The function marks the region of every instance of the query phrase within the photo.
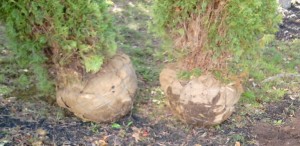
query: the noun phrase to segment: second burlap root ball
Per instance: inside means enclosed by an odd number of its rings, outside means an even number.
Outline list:
[[[169,106],[174,113],[183,121],[189,124],[197,125],[202,126],[210,126],[214,125],[219,124],[225,120],[231,115],[234,110],[234,106],[238,101],[240,97],[241,91],[238,91],[234,86],[228,85],[224,85],[219,81],[215,79],[212,75],[204,75],[194,79],[187,81],[179,80],[177,76],[179,69],[180,68],[173,64],[169,65],[163,69],[160,75],[160,81],[162,88],[166,94]]]

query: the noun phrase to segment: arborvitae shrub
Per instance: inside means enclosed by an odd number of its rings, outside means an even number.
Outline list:
[[[23,67],[30,67],[35,74],[37,81],[38,88],[46,92],[50,91],[54,88],[49,79],[49,70],[56,76],[60,74],[59,70],[63,68],[69,68],[79,72],[98,72],[105,60],[115,54],[117,47],[115,41],[116,34],[113,26],[111,16],[108,14],[106,0],[12,0],[0,0],[1,5],[0,10],[0,20],[5,22],[8,35],[11,41],[11,48],[16,57],[16,61]]]
[[[277,29],[280,21],[280,16],[277,12],[277,8],[278,8],[276,0],[270,0],[266,1],[258,0],[176,0],[155,0],[153,11],[154,15],[152,28],[159,36],[164,38],[166,45],[165,49],[169,51],[176,59],[183,62],[186,69],[190,70],[194,68],[200,68],[204,71],[226,70],[228,62],[233,60],[237,61],[244,55],[253,52],[258,52],[258,49],[270,40]]]

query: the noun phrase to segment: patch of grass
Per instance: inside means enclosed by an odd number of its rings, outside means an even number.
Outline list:
[[[215,78],[225,84],[227,84],[231,82],[233,81],[229,78],[225,76],[224,75],[221,71],[213,71],[213,74]]]
[[[5,80],[5,76],[2,74],[0,74],[0,83],[3,83]]]
[[[98,124],[93,122],[92,121],[90,127],[92,132],[95,134],[99,133],[99,129],[102,127]]]
[[[155,53],[158,48],[155,40],[152,35],[148,31],[148,21],[150,17],[149,5],[150,7],[149,1],[140,0],[142,1],[138,1],[126,2],[127,3],[122,2],[122,5],[115,5],[115,10],[113,10],[113,13],[117,19],[116,18],[116,23],[118,30],[119,34],[117,38],[117,42],[120,49],[130,56],[137,74],[140,79],[146,83],[151,84],[158,81],[159,72],[159,68],[157,60],[154,56]]]
[[[253,103],[251,102],[256,101],[256,96],[254,92],[250,91],[247,91],[243,93],[242,96],[241,101],[245,103]]]
[[[162,104],[164,101],[165,97],[164,93],[160,87],[153,87],[155,88],[151,88],[151,94],[153,97],[152,102],[158,105],[164,105]]]
[[[155,61],[153,61],[152,51],[151,48],[124,48],[130,55],[135,69],[137,74],[141,75],[142,79],[148,82],[153,82],[157,80],[158,80],[159,71],[157,67],[154,66],[156,66]]]
[[[63,109],[58,109],[57,113],[56,111],[56,117],[55,115],[56,119],[56,120],[60,120],[64,118],[65,117],[63,111]]]
[[[0,94],[1,94],[5,97],[9,97],[13,96],[14,97],[18,97],[18,99],[28,99],[39,93],[37,93],[35,89],[33,93],[31,89],[32,87],[34,82],[35,82],[32,70],[25,69],[19,67],[13,58],[11,51],[11,47],[6,44],[4,44],[8,42],[6,39],[8,38],[5,36],[5,32],[1,32],[6,28],[0,26],[0,38],[4,37],[3,38],[3,39],[4,40],[0,39],[0,46],[4,46],[5,47],[0,47],[0,58],[3,57],[10,58],[10,61],[2,62],[0,66],[1,66],[0,71]]]
[[[294,78],[280,78],[267,82],[262,82],[267,78],[275,76],[279,74],[288,73],[298,74],[297,70],[300,63],[300,52],[298,51],[300,44],[300,40],[295,40],[291,42],[287,42],[275,41],[267,47],[263,48],[259,58],[254,56],[245,59],[238,63],[241,67],[239,70],[249,70],[249,81],[245,85],[245,91],[242,96],[241,101],[243,103],[247,103],[253,105],[255,105],[266,102],[271,102],[281,100],[284,95],[288,92],[291,87],[296,85],[287,84],[297,80]]]
[[[146,86],[148,87],[141,90],[139,90],[139,93],[138,91],[136,98],[137,96],[137,103],[152,102],[157,104],[155,105],[160,105],[161,102],[162,104],[164,97],[163,93],[160,88],[161,87],[152,87]]]
[[[273,123],[275,126],[280,126],[284,124],[283,120],[274,120]]]
[[[177,76],[178,76],[179,79],[189,80],[195,78],[199,77],[202,73],[202,70],[199,68],[194,68],[193,70],[189,71],[183,71],[179,72]]]
[[[9,86],[1,85],[0,83],[0,95],[6,95],[12,92],[13,90],[14,89],[7,87]]]
[[[245,143],[245,137],[243,135],[239,134],[235,134],[231,136],[231,141],[234,142],[238,142]]]
[[[27,76],[23,74],[21,74],[16,80],[16,81],[21,89],[27,89],[31,83],[31,81],[28,76]]]
[[[154,108],[154,110],[159,109],[159,107],[164,105],[162,99],[160,92],[155,89],[158,87],[149,87],[152,85],[154,86],[158,84],[160,68],[162,64],[160,63],[160,59],[155,55],[157,51],[159,45],[153,37],[148,31],[147,20],[149,20],[149,13],[139,8],[145,7],[141,5],[147,5],[143,1],[139,1],[134,4],[140,6],[136,7],[128,7],[127,11],[133,15],[132,17],[126,17],[126,19],[132,19],[130,20],[122,20],[124,21],[118,25],[129,24],[125,21],[131,21],[131,25],[132,27],[132,23],[137,23],[138,28],[126,27],[120,27],[123,38],[118,39],[120,46],[124,51],[125,53],[129,54],[132,60],[135,69],[139,79],[143,81],[143,86],[140,86],[141,90],[137,94],[137,100],[136,104],[139,106],[143,106],[143,104],[147,103],[155,103],[153,104],[149,104],[154,106],[149,107],[140,109],[134,108],[135,113],[141,111],[139,110],[144,110],[150,118],[156,116],[154,112],[149,112],[149,108],[150,109]],[[143,13],[143,15],[135,16],[139,13]]]

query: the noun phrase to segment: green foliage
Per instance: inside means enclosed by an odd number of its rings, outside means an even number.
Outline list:
[[[199,0],[182,0],[178,1],[170,0],[155,0],[153,10],[154,14],[154,18],[153,22],[154,26],[153,28],[156,33],[161,36],[163,36],[167,35],[167,31],[171,31],[172,32],[176,31],[182,34],[184,33],[183,29],[175,30],[173,29],[183,21],[187,21],[188,20],[190,16],[189,14],[191,13],[195,13],[199,10],[194,8],[196,5],[200,4]],[[207,2],[202,2],[204,3],[201,3],[201,7],[203,4],[203,8]],[[178,12],[180,8],[182,10],[180,13],[175,11],[177,10]]]
[[[121,125],[117,123],[114,123],[110,126],[114,129],[121,129],[123,127]]]
[[[30,81],[28,77],[29,76],[27,76],[23,74],[21,74],[17,79],[16,83],[17,81],[18,83],[19,84],[21,89],[25,89],[28,88],[29,83],[30,85]]]
[[[101,128],[99,124],[91,122],[91,123],[90,127],[92,132],[96,134],[99,133],[99,129]]]
[[[129,46],[123,45],[124,51],[125,51],[132,55],[131,60],[132,58],[132,62],[135,67],[136,72],[143,77],[144,80],[147,81],[152,82],[157,80],[158,79],[159,71],[156,67],[155,65],[156,65],[154,61],[152,60],[153,50],[150,48],[132,48]],[[150,67],[151,65],[152,67],[152,68]]]
[[[93,56],[85,57],[84,60],[84,64],[86,68],[86,71],[91,72],[96,72],[98,71],[100,66],[101,66],[103,62],[103,58],[102,56],[92,55]]]
[[[3,85],[0,84],[0,95],[4,95],[8,94],[12,92],[12,89],[7,86]]]
[[[280,126],[284,124],[284,121],[282,120],[274,120],[273,123],[275,126]]]
[[[250,91],[247,91],[242,94],[241,102],[251,104],[255,104],[256,102],[256,97],[257,97],[254,92]]]
[[[2,74],[0,74],[0,83],[4,82],[5,80],[5,76]]]
[[[115,54],[117,47],[115,41],[116,34],[112,23],[112,19],[107,10],[107,4],[105,0],[89,0],[85,1],[79,0],[66,0],[62,1],[52,0],[0,0],[0,21],[5,22],[8,35],[11,41],[11,48],[15,55],[15,58],[18,64],[25,68],[31,67],[35,74],[38,88],[44,91],[51,91],[53,85],[49,80],[46,62],[52,64],[56,69],[60,67],[68,67],[78,62],[88,72],[95,72],[99,70],[104,60]]]
[[[264,1],[256,0],[252,1],[242,0],[244,1],[236,0],[230,0],[228,7],[228,18],[226,22],[229,26],[225,42],[229,42],[229,45],[226,45],[226,47],[230,48],[236,52],[241,52],[234,55],[242,54],[241,50],[242,51],[258,51],[259,45],[263,46],[267,43],[274,38],[272,34],[276,32],[278,28],[278,24],[281,20],[281,16],[277,12],[278,5],[276,0]]]
[[[189,32],[187,24],[194,21],[195,17],[203,17],[200,22],[197,22],[199,28],[192,28],[194,32],[198,30],[203,30],[200,37],[204,36],[206,31],[208,31],[208,38],[203,37],[205,45],[204,46],[200,46],[202,50],[213,50],[214,53],[212,58],[217,57],[223,52],[229,52],[234,56],[233,60],[237,61],[245,54],[253,53],[257,52],[260,47],[270,42],[274,38],[274,34],[278,28],[278,24],[281,20],[281,16],[277,12],[277,4],[276,0],[265,1],[257,0],[250,1],[246,0],[232,0],[228,1],[206,0],[181,0],[177,1],[171,0],[155,0],[153,10],[154,14],[153,15],[152,29],[159,36],[164,38],[166,43],[170,45],[170,41],[176,43],[174,41],[181,37],[186,37]],[[184,48],[188,46],[183,46],[178,49],[176,45],[175,50],[185,50],[185,52],[195,51],[194,48]],[[169,50],[169,53],[174,54],[174,49],[169,49],[174,46],[166,45],[168,47],[165,50]],[[188,40],[192,43],[195,39]],[[213,10],[209,11],[212,6]],[[199,39],[196,41],[203,41]],[[188,55],[187,58],[192,57]]]
[[[245,143],[245,137],[243,135],[239,134],[234,134],[229,137],[231,137],[231,141],[235,142],[239,141],[237,142]]]
[[[194,68],[193,70],[189,71],[180,71],[177,76],[178,76],[179,79],[189,80],[200,76],[202,73],[201,69],[199,68]]]
[[[232,79],[222,75],[224,74],[220,71],[213,71],[213,74],[215,78],[223,83],[227,84],[232,82]]]

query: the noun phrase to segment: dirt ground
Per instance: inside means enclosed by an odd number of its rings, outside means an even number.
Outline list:
[[[277,34],[277,39],[286,41],[288,40],[292,40],[298,38],[299,40],[300,36],[300,32],[299,34],[300,28],[300,8],[299,3],[297,4],[292,5],[292,7],[287,10],[283,10],[283,12],[282,12],[284,16],[283,22],[280,26],[280,30]]]
[[[282,101],[267,103],[262,106],[252,108],[248,105],[238,103],[235,113],[226,121],[220,125],[208,128],[189,126],[177,120],[169,110],[163,100],[163,94],[159,88],[158,80],[149,80],[138,71],[139,85],[140,89],[137,94],[137,101],[132,112],[125,117],[112,124],[100,124],[89,122],[84,122],[75,117],[72,113],[58,107],[55,103],[51,104],[34,98],[29,101],[19,100],[15,97],[4,98],[0,94],[0,146],[31,145],[71,145],[94,146],[99,145],[103,146],[110,145],[126,146],[130,145],[147,146],[230,146],[250,145],[257,146],[295,146],[300,145],[300,99],[298,89],[294,92],[284,96]],[[135,35],[142,39],[151,40],[151,46],[155,48],[159,47],[159,41],[153,38],[147,30],[147,26],[142,25],[137,28],[130,20],[142,19],[143,22],[152,18],[143,13],[147,9],[139,5],[134,1],[127,2],[117,1],[114,10],[125,10],[134,5],[139,9],[130,13],[124,13],[116,16],[119,24],[128,24],[128,28],[119,30],[126,37],[118,39],[127,43],[133,48],[144,48],[147,43],[141,43],[130,38]],[[285,11],[285,17],[283,22],[277,35],[278,40],[289,41],[293,39],[300,38],[300,4]],[[156,62],[149,57],[145,64],[151,66],[156,66],[160,62]],[[126,50],[126,46],[121,44],[121,49]],[[138,53],[134,53],[126,52],[129,54],[139,55]],[[145,75],[158,76],[150,73]],[[144,2],[150,5],[150,0]],[[125,19],[125,17],[132,17],[132,19]],[[135,64],[136,68],[140,67]]]

